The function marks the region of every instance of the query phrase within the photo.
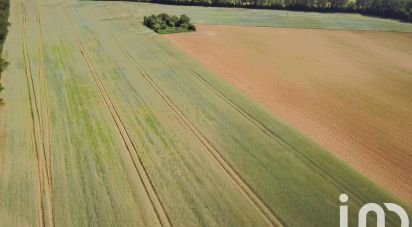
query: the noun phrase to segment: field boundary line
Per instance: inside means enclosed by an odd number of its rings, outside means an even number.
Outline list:
[[[266,204],[253,190],[234,169],[221,155],[217,149],[200,131],[175,104],[159,87],[147,74],[147,73],[143,68],[120,43],[112,34],[112,37],[126,57],[133,62],[143,77],[150,86],[162,99],[175,113],[184,126],[188,128],[192,133],[206,149],[208,152],[240,190],[250,201],[265,219],[269,224],[276,226],[286,226],[279,218],[275,216],[273,212]]]
[[[106,89],[101,81],[98,76],[98,74],[92,63],[82,42],[74,24],[70,16],[69,10],[66,8],[64,8],[66,16],[72,28],[72,33],[80,50],[83,57],[91,75],[102,97],[109,112],[112,117],[122,139],[125,145],[131,159],[142,183],[144,188],[159,221],[162,226],[172,226],[172,225],[158,194],[155,189],[153,184],[142,161],[137,148],[131,138],[129,133],[126,128],[116,108],[107,93]],[[133,150],[137,157],[137,162],[132,154]]]
[[[212,86],[208,89],[213,89],[219,97],[230,105],[238,112],[246,118],[253,124],[257,127],[265,134],[275,140],[280,141],[283,146],[290,149],[295,155],[297,157],[305,163],[306,163],[315,171],[320,173],[323,177],[336,186],[345,190],[346,192],[351,194],[351,198],[354,198],[360,204],[362,204],[364,200],[356,193],[325,170],[314,161],[306,155],[301,152],[287,141],[268,128],[259,121],[245,111],[221,93],[206,81],[197,73],[193,69],[189,67],[189,68],[196,76],[200,80],[207,86]]]

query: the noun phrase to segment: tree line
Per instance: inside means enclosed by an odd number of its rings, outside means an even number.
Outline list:
[[[233,7],[255,8],[276,9],[281,9],[301,11],[335,12],[356,12],[364,14],[388,18],[399,19],[399,20],[412,22],[412,0],[132,0],[130,1],[143,2],[148,2],[164,4],[187,5],[212,6]]]
[[[8,23],[9,11],[9,0],[0,0],[0,53],[1,53],[3,49],[3,45],[7,35],[8,31],[9,21]],[[8,62],[2,57],[0,57],[0,80],[1,78],[1,74],[6,68],[8,64]],[[4,89],[1,83],[0,84],[0,92]],[[3,104],[3,100],[4,99],[0,98],[0,104]]]

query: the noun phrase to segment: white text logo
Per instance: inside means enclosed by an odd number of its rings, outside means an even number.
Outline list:
[[[385,227],[385,212],[383,208],[379,205],[375,203],[368,203],[361,207],[359,211],[358,218],[359,227],[367,227],[367,217],[370,212],[375,212],[377,219],[377,227]],[[383,203],[386,209],[397,214],[400,217],[401,223],[400,227],[409,227],[409,219],[407,214],[405,210],[400,206],[396,204],[392,203]],[[340,227],[348,227],[348,205],[340,205]],[[343,203],[347,203],[349,198],[347,194],[340,194],[339,200]]]

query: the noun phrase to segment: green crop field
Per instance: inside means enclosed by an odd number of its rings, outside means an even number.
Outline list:
[[[293,26],[387,30],[412,31],[412,25],[393,21],[342,14],[289,13],[295,20],[283,20],[285,12],[263,10],[217,9],[118,2],[88,2],[40,0],[11,0],[10,30],[3,52],[10,64],[2,76],[2,83],[5,88],[1,95],[6,104],[0,108],[0,226],[265,226],[339,226],[339,194],[349,194],[350,224],[357,223],[357,210],[367,202],[396,202],[404,207],[408,206],[358,173],[245,96],[165,39],[142,25],[143,16],[164,11],[173,14],[187,13],[196,22],[276,26]],[[388,212],[387,217],[388,226],[397,226],[398,218]]]
[[[395,20],[384,19],[364,16],[359,14],[339,13],[294,12],[296,11],[274,10],[252,9],[230,8],[201,7],[197,6],[180,6],[164,5],[145,3],[125,2],[121,4],[129,9],[133,16],[156,14],[164,12],[175,15],[186,14],[191,18],[194,23],[217,24],[238,25],[257,26],[280,27],[303,28],[341,29],[362,30],[386,31],[405,32],[412,32],[412,24],[400,22]]]

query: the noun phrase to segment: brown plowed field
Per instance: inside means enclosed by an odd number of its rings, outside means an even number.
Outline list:
[[[216,25],[197,25],[198,32],[166,35],[171,41],[192,55],[247,94],[264,105],[270,110],[359,170],[400,197],[411,203],[412,199],[412,33],[399,33],[359,31],[302,29],[266,28]]]

